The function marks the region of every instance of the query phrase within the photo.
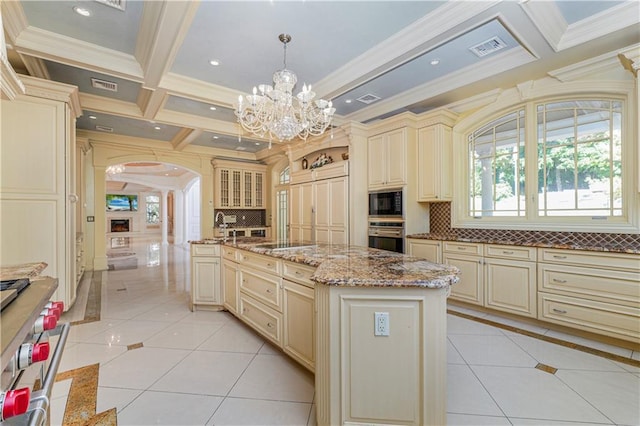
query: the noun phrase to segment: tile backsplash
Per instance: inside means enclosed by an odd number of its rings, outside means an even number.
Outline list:
[[[614,246],[640,249],[640,235],[636,234],[599,233],[585,232],[568,232],[489,229],[459,228],[451,228],[451,202],[446,202],[430,204],[430,233],[437,234],[455,234],[458,238],[471,239],[540,242],[559,244],[573,244],[581,246],[600,247],[607,247]]]
[[[222,212],[226,216],[235,215],[237,222],[234,224],[230,223],[229,228],[239,227],[266,226],[266,210],[226,209],[216,209],[215,214]],[[216,220],[214,225],[217,227],[222,224],[223,219],[221,217]]]

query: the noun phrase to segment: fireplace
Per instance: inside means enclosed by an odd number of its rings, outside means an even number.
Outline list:
[[[131,220],[129,219],[110,219],[110,228],[109,226],[110,231],[108,232],[130,232],[131,230]]]

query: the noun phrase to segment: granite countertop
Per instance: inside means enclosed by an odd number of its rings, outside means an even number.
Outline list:
[[[632,247],[625,244],[615,244],[600,246],[585,245],[573,242],[559,242],[539,240],[518,240],[520,241],[485,238],[463,238],[453,234],[421,233],[406,236],[406,238],[419,239],[448,241],[478,243],[524,246],[532,247],[547,248],[566,249],[617,253],[640,254],[640,248]]]
[[[274,243],[266,240],[250,242],[245,239],[234,243],[227,241],[225,245],[269,256],[312,266],[317,268],[312,280],[320,284],[341,286],[400,287],[444,288],[458,282],[459,270],[455,267],[431,262],[399,253],[358,246],[348,245],[303,243],[302,247],[280,248],[266,248],[264,243]]]
[[[44,262],[34,262],[32,263],[27,263],[14,265],[0,266],[0,279],[4,281],[5,280],[13,280],[21,278],[32,278],[37,276],[49,265]]]

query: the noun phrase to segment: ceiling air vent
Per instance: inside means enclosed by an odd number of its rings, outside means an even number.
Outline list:
[[[126,0],[94,0],[100,3],[109,6],[122,11],[125,11]]]
[[[469,48],[473,53],[479,57],[483,57],[487,55],[495,52],[507,46],[507,44],[497,36],[495,36],[490,39]]]
[[[105,132],[113,132],[114,129],[110,127],[98,125],[95,126],[96,130],[97,130]]]
[[[117,83],[99,79],[95,78],[91,78],[92,87],[99,89],[115,92],[117,92],[118,88],[118,87]]]
[[[372,94],[367,94],[355,99],[358,101],[368,105],[382,98]]]

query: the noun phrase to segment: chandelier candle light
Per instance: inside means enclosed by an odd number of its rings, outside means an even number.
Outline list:
[[[239,96],[238,103],[235,113],[242,127],[255,135],[262,137],[276,138],[280,141],[289,141],[296,137],[305,140],[310,136],[318,136],[324,133],[331,122],[335,110],[332,106],[332,102],[321,99],[314,101],[315,94],[311,89],[311,85],[303,85],[302,91],[294,97],[292,91],[296,84],[297,80],[295,73],[290,70],[286,69],[286,51],[287,45],[291,40],[291,36],[287,34],[279,34],[279,40],[284,44],[284,68],[273,74],[273,85],[261,84],[253,89],[253,95],[246,95],[246,102]]]
[[[117,165],[112,165],[107,167],[105,171],[106,171],[107,174],[113,175],[123,173],[125,170],[125,165],[121,164],[115,164]]]

